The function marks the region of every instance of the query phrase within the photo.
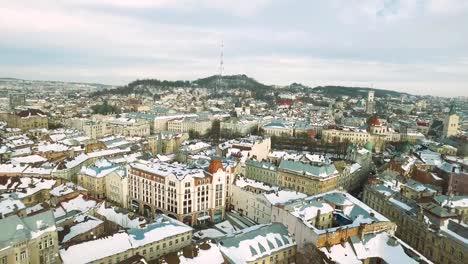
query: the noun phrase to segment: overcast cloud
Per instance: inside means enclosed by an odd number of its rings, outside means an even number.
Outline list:
[[[312,86],[323,85],[372,86],[376,88],[392,89],[417,94],[427,94],[447,96],[468,95],[468,1],[462,0],[238,0],[67,0],[15,1],[0,0],[0,76],[33,79],[96,82],[112,84],[124,84],[138,78],[179,79],[194,79],[218,73],[220,42],[224,42],[225,74],[244,73],[264,83],[282,85],[297,82]]]

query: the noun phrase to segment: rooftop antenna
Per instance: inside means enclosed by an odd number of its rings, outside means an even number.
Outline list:
[[[216,91],[215,91],[216,93],[218,89],[221,85],[223,73],[224,67],[223,56],[223,52],[224,44],[222,40],[221,44],[220,61],[219,68],[219,72],[217,84]]]

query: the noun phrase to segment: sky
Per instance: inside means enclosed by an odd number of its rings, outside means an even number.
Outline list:
[[[223,42],[224,64],[223,74],[246,74],[266,84],[285,85],[296,82],[311,86],[324,85],[337,85],[371,87],[401,91],[419,95],[426,94],[441,96],[468,96],[468,0],[60,0],[0,0],[0,77],[11,77],[27,79],[93,82],[122,85],[137,79],[150,78],[173,80],[193,80],[219,73],[221,46]]]

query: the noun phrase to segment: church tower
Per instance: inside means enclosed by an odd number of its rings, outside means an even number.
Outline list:
[[[445,118],[443,124],[444,124],[443,129],[443,135],[442,133],[443,138],[446,138],[457,135],[459,132],[459,124],[460,122],[459,117],[456,113],[454,109],[454,105],[452,104],[450,108],[450,112],[448,114]]]

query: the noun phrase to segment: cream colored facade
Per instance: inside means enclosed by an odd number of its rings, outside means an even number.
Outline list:
[[[278,185],[278,170],[276,166],[274,164],[266,162],[262,162],[254,160],[247,160],[245,163],[246,167],[245,174],[246,177],[251,179],[267,183],[274,185]]]
[[[295,162],[283,160],[278,169],[278,185],[293,190],[310,195],[313,195],[322,193],[336,189],[338,184],[339,174],[334,165],[319,166],[315,166],[299,163],[301,162]]]
[[[90,254],[85,252],[89,247],[98,246],[105,252],[100,252],[95,256],[91,255],[86,255],[86,263],[101,264],[120,263],[134,256],[141,256],[147,261],[152,263],[163,256],[173,252],[177,252],[188,246],[192,243],[192,231],[193,229],[165,216],[162,215],[157,218],[155,223],[151,224],[145,229],[136,230],[137,235],[132,234],[134,229],[127,230],[128,234],[123,232],[117,233],[111,236],[105,237],[95,241],[90,241],[74,245],[68,248],[60,250],[60,254],[65,263],[73,261],[82,254]],[[138,244],[131,244],[128,240],[140,235],[145,239],[136,239]],[[120,250],[118,254],[106,253],[107,251],[115,252],[114,246],[119,243]],[[166,228],[172,229],[172,233],[167,233],[169,232]]]
[[[468,258],[468,244],[452,235],[449,235],[439,227],[435,229],[427,223],[428,215],[432,214],[423,213],[421,206],[417,213],[410,213],[406,208],[419,207],[415,202],[409,199],[395,203],[395,198],[385,195],[385,192],[379,192],[377,187],[371,186],[366,186],[363,195],[363,201],[371,207],[397,224],[398,228],[395,234],[413,248],[435,263],[445,264],[466,263]],[[401,204],[406,204],[406,206],[401,206]],[[463,232],[466,230],[461,230],[458,232]]]
[[[198,133],[202,135],[206,134],[208,132],[212,125],[212,121],[208,120],[202,120],[191,118],[183,118],[181,119],[177,119],[171,120],[167,122],[168,131],[176,132],[181,133],[188,133],[189,131],[193,131]]]
[[[0,237],[8,239],[5,241],[0,242],[1,246],[0,253],[0,264],[7,264],[11,263],[20,264],[28,264],[32,263],[49,264],[61,263],[58,253],[58,237],[52,212],[47,211],[43,213],[21,219],[17,216],[11,216],[5,219],[0,220],[0,226],[3,234]],[[11,237],[3,237],[14,232],[15,228],[18,234]],[[35,225],[38,221],[43,224],[43,230]],[[34,226],[28,226],[32,224]]]
[[[98,199],[102,199],[105,198],[106,194],[106,181],[105,177],[97,177],[85,174],[79,174],[77,178],[77,184],[81,186],[88,190],[89,195],[93,197]]]
[[[105,177],[105,184],[106,200],[114,203],[124,208],[128,208],[128,178],[125,169],[121,169],[111,173]]]
[[[153,155],[162,154],[171,154],[176,153],[179,149],[183,142],[189,139],[188,133],[172,134],[174,133],[166,134],[162,133],[158,133],[158,134],[151,136],[147,138],[148,144],[149,149]]]
[[[393,131],[389,129],[385,126],[371,126],[369,131],[360,130],[354,129],[345,129],[341,130],[335,129],[324,129],[322,132],[322,141],[326,143],[345,142],[362,145],[366,144],[368,142],[372,143],[373,147],[376,152],[380,152],[382,150],[386,143],[391,142],[410,141],[408,142],[415,143],[419,139],[423,139],[424,135],[420,133],[408,133],[404,135]]]
[[[168,131],[168,122],[175,119],[186,118],[184,117],[192,118],[196,118],[199,116],[195,114],[179,114],[177,115],[171,115],[163,116],[159,116],[154,119],[154,131],[157,132],[164,131]]]
[[[162,240],[153,242],[143,246],[136,248],[131,248],[124,252],[100,259],[88,263],[94,264],[98,264],[119,263],[124,260],[136,255],[141,256],[150,261],[152,260],[156,260],[163,256],[172,252],[176,252],[191,244],[192,232],[187,232],[182,234],[177,234],[172,237]]]
[[[445,119],[443,123],[443,137],[445,138],[457,135],[459,133],[460,127],[460,120],[458,115],[456,114],[449,114]]]
[[[189,169],[186,165],[162,163],[145,164],[137,163],[130,164],[129,177],[129,191],[130,207],[149,217],[153,216],[156,213],[164,213],[187,224],[192,225],[199,223],[210,222],[218,222],[224,219],[226,200],[228,194],[227,185],[227,178],[228,174],[221,164],[221,161],[213,161],[207,172],[199,169]]]
[[[3,121],[7,123],[8,127],[21,129],[22,131],[26,131],[30,129],[39,128],[48,128],[48,117],[46,116],[38,115],[34,115],[26,117],[22,117],[17,115],[14,113],[0,113],[0,121]]]
[[[151,132],[150,131],[150,124],[145,120],[141,119],[135,120],[136,119],[117,118],[113,118],[105,121],[107,128],[107,134],[117,135],[121,135],[131,137],[142,137],[149,136]]]
[[[296,253],[296,246],[291,246],[275,252],[272,254],[262,258],[257,259],[254,261],[250,261],[246,263],[250,264],[287,264],[291,263],[291,261],[295,259]]]
[[[225,130],[234,133],[238,133],[241,135],[245,135],[249,134],[252,130],[256,128],[259,124],[257,120],[243,120],[232,119],[228,120],[225,120],[220,123],[220,127],[221,131]]]
[[[92,139],[97,139],[103,137],[107,135],[107,128],[106,123],[90,121],[84,123],[82,127],[83,130],[86,135]]]

